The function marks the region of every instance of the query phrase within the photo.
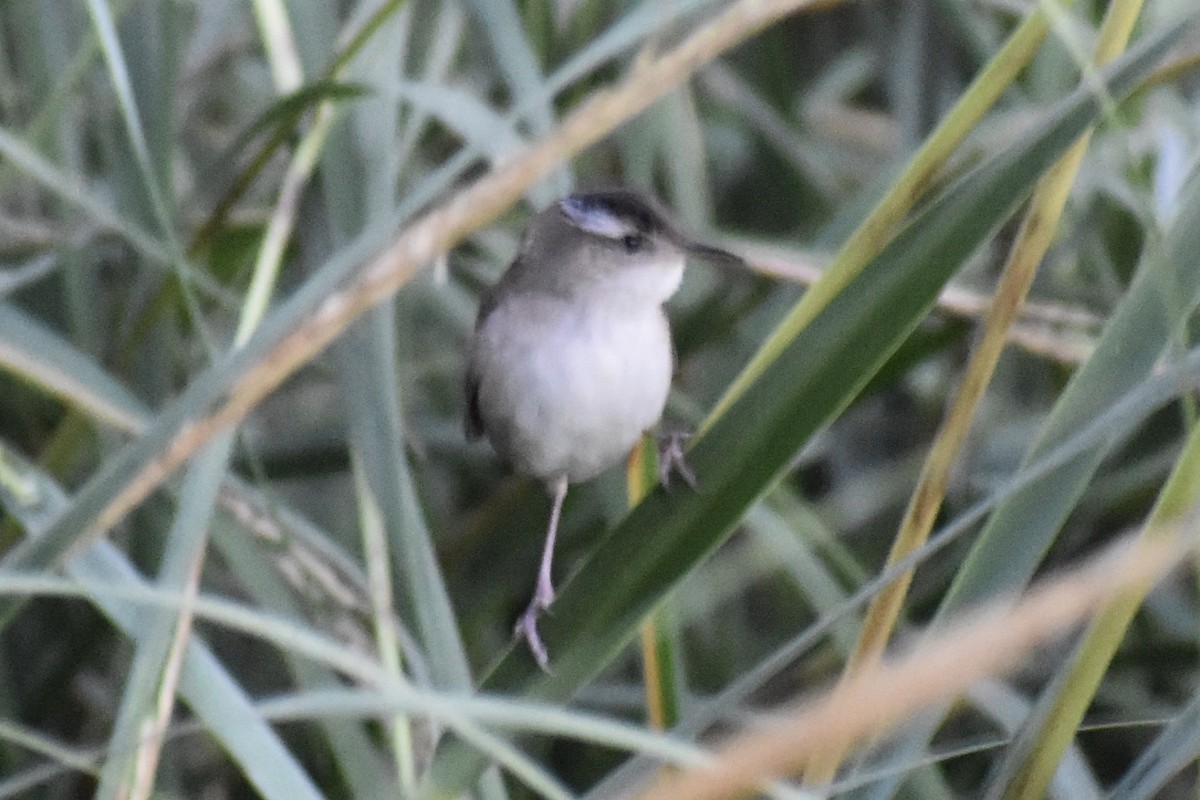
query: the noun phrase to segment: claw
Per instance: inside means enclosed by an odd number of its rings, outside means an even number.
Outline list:
[[[690,433],[679,431],[660,435],[658,442],[658,470],[660,482],[664,488],[670,490],[670,479],[672,472],[677,473],[691,489],[696,491],[699,487],[695,474],[687,463],[683,447],[683,443],[690,437]]]
[[[518,620],[513,634],[516,638],[525,640],[539,667],[548,674],[550,674],[548,653],[541,639],[537,628],[537,624],[540,617],[549,607],[550,601],[544,601],[536,594],[533,599]]]

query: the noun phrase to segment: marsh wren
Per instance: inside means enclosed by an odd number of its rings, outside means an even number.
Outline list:
[[[526,640],[540,667],[547,669],[548,655],[538,633],[537,621],[554,600],[551,567],[557,529],[568,484],[589,480],[620,461],[662,417],[674,367],[674,354],[664,304],[680,286],[686,256],[741,263],[736,256],[686,237],[655,201],[633,190],[616,189],[570,194],[534,216],[523,237],[515,260],[481,301],[469,357],[465,430],[470,440],[485,434],[498,454],[516,470],[544,483],[553,502],[534,596],[516,624],[516,634]]]

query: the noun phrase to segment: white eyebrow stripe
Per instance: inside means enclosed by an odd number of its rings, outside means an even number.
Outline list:
[[[561,209],[571,222],[581,229],[610,239],[619,239],[630,233],[635,232],[627,222],[611,211],[598,204],[585,202],[575,197],[568,197],[558,203]]]

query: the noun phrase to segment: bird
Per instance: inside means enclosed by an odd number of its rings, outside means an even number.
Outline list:
[[[534,215],[525,230],[514,261],[481,300],[468,353],[464,429],[470,441],[485,436],[499,456],[518,472],[543,483],[552,502],[535,589],[528,606],[516,622],[514,636],[525,640],[539,667],[548,672],[549,655],[538,633],[538,621],[555,600],[552,566],[556,535],[569,485],[590,480],[624,459],[645,433],[655,429],[662,418],[676,361],[664,305],[680,286],[687,257],[741,264],[741,259],[725,250],[701,243],[684,234],[664,208],[650,196],[632,188],[608,188],[569,194]],[[681,451],[673,438],[659,466],[662,478]]]

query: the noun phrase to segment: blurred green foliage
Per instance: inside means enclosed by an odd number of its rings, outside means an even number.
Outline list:
[[[337,694],[347,688],[461,692],[490,680],[533,685],[506,648],[534,578],[548,502],[538,486],[512,476],[487,448],[461,436],[463,350],[480,293],[509,263],[529,212],[574,187],[631,184],[656,192],[696,234],[746,251],[756,269],[736,273],[697,263],[670,306],[679,366],[667,426],[695,428],[874,204],[1026,12],[1013,5],[907,1],[846,3],[785,18],[723,57],[529,190],[525,202],[454,249],[282,386],[240,426],[227,463],[208,453],[222,488],[198,518],[193,474],[175,478],[55,576],[142,586],[166,575],[184,522],[207,531],[200,591],[289,621],[247,636],[201,612],[155,784],[155,797],[405,797],[429,768],[440,724],[497,759],[513,726],[560,732],[513,739],[524,756],[481,781],[480,797],[530,797],[543,778],[592,797],[629,796],[618,779],[638,773],[641,741],[619,750],[593,716],[539,718],[521,704],[403,717],[382,698]],[[731,4],[704,0],[493,0],[317,3],[216,0],[8,0],[0,6],[0,465],[0,552],[9,552],[52,524],[90,478],[118,468],[116,454],[229,352],[289,169],[310,145],[319,153],[279,252],[277,301],[322,275],[373,225],[404,223],[536,142],[587,95],[621,80]],[[667,605],[685,725],[726,688],[753,677],[755,692],[717,706],[721,722],[735,727],[775,700],[834,681],[855,638],[861,609],[846,600],[879,573],[946,405],[955,390],[1016,225],[1001,203],[994,236],[961,261],[936,266],[960,292],[927,314],[914,296],[895,299],[897,346],[868,365],[846,358],[847,408],[834,402],[796,446],[780,479],[752,476],[760,499],[715,552],[697,564],[673,550],[683,581],[654,583],[635,569],[644,553],[631,547],[628,583],[614,572],[610,597],[648,596]],[[982,402],[938,519],[947,525],[1018,478],[1046,420],[1135,283],[1198,188],[1191,175],[1200,143],[1196,77],[1183,69],[1106,112],[1070,195],[1063,224]],[[109,782],[140,740],[118,738],[118,719],[148,709],[160,676],[135,680],[143,633],[163,618],[117,594],[64,597],[47,585],[0,627],[0,797],[118,796]],[[1195,776],[1154,773],[1145,760],[1187,764],[1200,753],[1194,709],[1200,618],[1193,574],[1171,578],[1150,597],[1123,643],[1054,788],[1057,797],[1088,798],[1122,778],[1127,796],[1194,797]],[[951,715],[929,747],[874,784],[872,756],[850,761],[845,796],[972,797],[995,790],[989,771],[1068,651],[1064,642],[1029,659],[1020,674]],[[1069,564],[1146,519],[1196,417],[1191,380],[1169,402],[1145,403],[1068,504],[1042,568]],[[1040,54],[935,175],[907,233],[915,239],[938,226],[918,213],[936,204],[1037,134],[1081,78],[1077,55],[1089,51],[1104,3],[1057,9]],[[617,468],[568,496],[557,562],[564,582],[626,516],[625,479]],[[552,708],[640,722],[644,701],[635,649],[575,652],[601,677],[546,692],[575,698]],[[905,629],[926,624],[943,603],[972,542],[967,535],[924,555],[905,610]],[[1183,293],[1153,363],[1175,365],[1193,351],[1192,292]],[[1146,37],[1180,23],[1190,3],[1152,3],[1138,28]],[[831,630],[757,679],[766,658],[821,622]],[[839,312],[889,278],[886,260],[840,297]],[[736,464],[762,432],[722,433]],[[668,514],[697,501],[655,495],[647,508]],[[721,476],[721,454],[699,451],[700,462]],[[319,647],[330,641],[346,646],[347,665]],[[870,314],[854,332],[870,342]],[[593,597],[598,616],[616,601]]]

